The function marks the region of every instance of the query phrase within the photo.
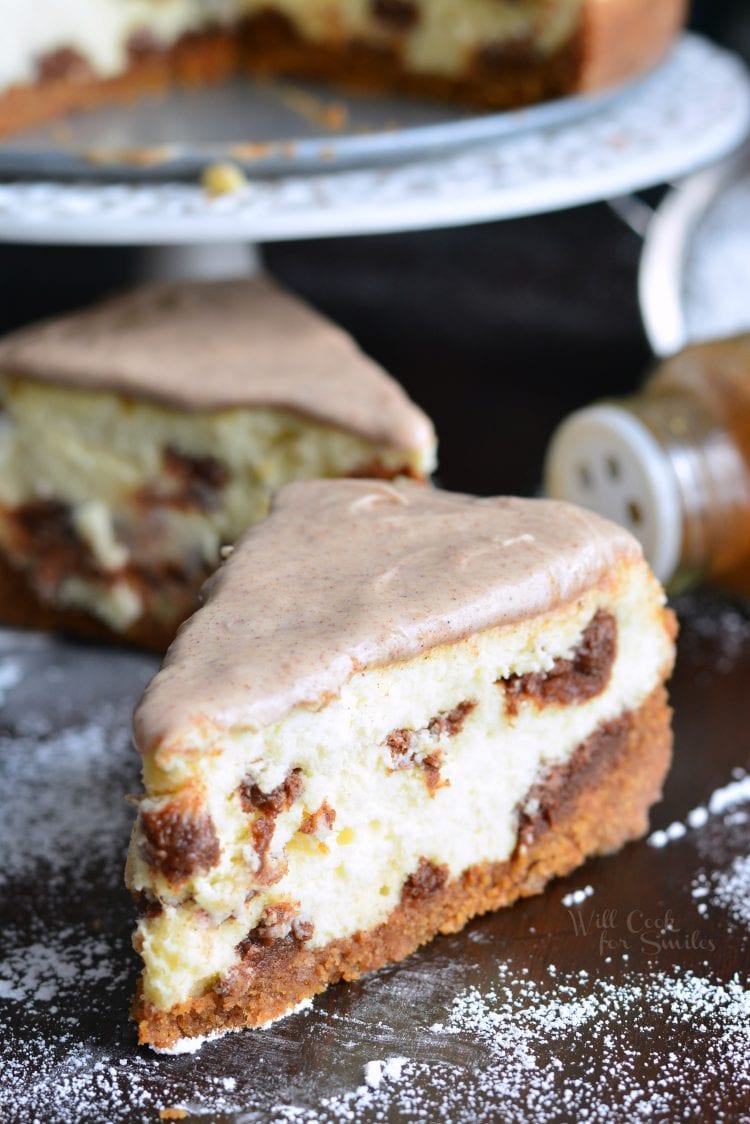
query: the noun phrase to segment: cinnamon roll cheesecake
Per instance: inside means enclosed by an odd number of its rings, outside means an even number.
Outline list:
[[[93,637],[120,638],[164,651],[181,621],[196,608],[199,587],[219,563],[221,549],[267,512],[272,491],[291,480],[342,475],[427,477],[435,466],[435,436],[430,422],[383,370],[364,355],[344,332],[266,278],[213,284],[184,283],[145,287],[83,311],[19,331],[0,342],[0,621],[19,626],[62,627]]]
[[[256,74],[285,74],[324,79],[356,87],[448,98],[485,107],[516,106],[577,91],[607,87],[634,76],[660,60],[685,18],[686,0],[64,0],[5,0],[0,41],[0,136],[71,111],[163,89],[173,83],[199,84],[218,80],[240,69]]]
[[[277,493],[269,517],[245,533],[211,583],[206,602],[182,629],[135,713],[135,738],[143,760],[144,789],[130,847],[126,880],[142,910],[134,942],[145,966],[134,1006],[141,1042],[169,1052],[193,1049],[207,1036],[268,1023],[332,983],[401,959],[438,933],[457,932],[471,917],[537,892],[593,855],[614,851],[646,830],[649,806],[658,799],[671,751],[670,714],[663,684],[673,664],[675,626],[661,590],[630,534],[590,513],[556,501],[472,498],[398,482],[341,480],[295,483]]]

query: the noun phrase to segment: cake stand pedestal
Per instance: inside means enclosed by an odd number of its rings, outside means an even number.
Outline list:
[[[139,269],[142,281],[175,281],[189,279],[197,281],[217,281],[253,276],[262,272],[263,266],[261,245],[250,242],[218,242],[214,243],[178,243],[171,245],[143,246],[139,256]]]

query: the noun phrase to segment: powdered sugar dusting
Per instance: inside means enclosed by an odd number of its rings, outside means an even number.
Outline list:
[[[216,1041],[223,1037],[227,1032],[216,1032],[205,1035],[200,1035],[188,1038],[183,1038],[176,1041],[171,1048],[163,1048],[155,1046],[150,1047],[155,1053],[168,1056],[189,1055],[195,1054],[205,1045],[210,1042]]]
[[[684,823],[676,820],[666,828],[651,833],[647,840],[649,845],[658,849],[665,847],[669,842],[682,839],[687,834],[688,829],[699,830],[707,824],[710,816],[726,816],[727,812],[732,811],[735,823],[745,823],[747,818],[747,813],[737,806],[750,802],[750,776],[739,768],[734,771],[735,775],[731,782],[714,790],[707,801],[707,805],[699,805],[688,812]]]
[[[495,985],[485,990],[469,987],[455,997],[443,1021],[428,1028],[432,1036],[468,1038],[483,1048],[483,1063],[470,1069],[435,1062],[399,1059],[398,1081],[386,1081],[385,1062],[368,1062],[365,1085],[340,1096],[324,1099],[320,1106],[306,1111],[294,1105],[276,1106],[280,1119],[314,1124],[358,1120],[451,1121],[460,1124],[498,1120],[531,1124],[570,1119],[607,1124],[613,1120],[680,1119],[690,1101],[715,1092],[717,1107],[714,1121],[737,1120],[732,1106],[747,1104],[750,1096],[750,993],[737,977],[726,983],[688,971],[657,971],[646,976],[630,973],[617,983],[604,977],[594,981],[568,973],[546,987],[500,964]],[[572,1047],[578,1050],[579,1065],[562,1073],[557,1051]],[[700,1038],[700,1052],[691,1056],[677,1047],[687,1032]],[[636,1021],[643,1029],[637,1045],[632,1044],[624,1028]]]
[[[750,857],[746,854],[735,856],[726,863],[726,851],[734,833],[750,826],[750,776],[742,768],[735,768],[732,780],[714,790],[705,803],[690,810],[683,821],[675,822],[665,829],[653,832],[647,840],[650,846],[661,849],[671,842],[685,838],[697,845],[702,856],[710,862],[709,869],[699,868],[692,879],[691,892],[698,914],[705,918],[713,907],[724,910],[733,923],[742,926],[750,933]],[[718,827],[722,830],[717,834],[714,829]]]
[[[593,886],[587,884],[584,888],[569,892],[562,897],[562,905],[569,908],[583,904],[594,892]]]
[[[15,795],[0,817],[0,852],[3,856],[0,882],[27,878],[42,866],[49,891],[64,892],[71,865],[75,864],[81,877],[89,864],[98,864],[121,853],[123,838],[127,837],[133,814],[124,801],[125,792],[110,789],[107,801],[90,799],[91,791],[110,782],[113,762],[121,762],[130,740],[126,721],[110,712],[102,714],[99,720],[72,727],[41,739],[32,737],[0,737],[0,784]],[[43,777],[55,777],[55,784],[39,783]],[[131,784],[134,790],[138,781],[134,774]]]
[[[719,788],[714,791],[708,801],[708,811],[714,815],[720,815],[739,804],[750,801],[750,777],[742,770],[738,769],[734,780],[725,786]]]
[[[364,1068],[365,1085],[376,1090],[385,1080],[394,1082],[400,1080],[404,1067],[409,1059],[402,1057],[393,1057],[385,1060],[374,1060],[367,1063]]]
[[[677,821],[670,824],[666,829],[654,831],[649,837],[647,841],[651,846],[659,849],[665,846],[670,842],[681,838],[686,834],[687,830],[683,823]]]
[[[705,916],[711,907],[721,908],[728,913],[732,921],[750,931],[750,856],[738,856],[723,870],[707,872],[703,870],[699,871],[693,880],[691,889],[699,914]]]
[[[46,1005],[54,1001],[67,1001],[80,989],[90,990],[105,981],[114,989],[124,976],[123,968],[113,962],[111,944],[102,937],[94,936],[77,926],[64,926],[55,933],[54,940],[40,939],[22,945],[19,933],[7,928],[4,933],[5,956],[0,966],[0,999],[20,1001],[29,1006]]]

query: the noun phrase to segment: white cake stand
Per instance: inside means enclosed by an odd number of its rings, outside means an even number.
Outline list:
[[[697,36],[685,35],[658,69],[614,98],[604,99],[586,115],[574,114],[570,120],[448,149],[443,155],[337,170],[335,162],[324,172],[257,177],[239,192],[210,200],[198,183],[138,181],[112,183],[17,180],[0,184],[0,240],[19,243],[172,246],[175,252],[160,258],[156,272],[214,276],[246,271],[253,255],[246,246],[270,241],[403,231],[475,223],[555,210],[619,196],[680,177],[722,158],[739,145],[750,129],[750,81],[740,59]]]

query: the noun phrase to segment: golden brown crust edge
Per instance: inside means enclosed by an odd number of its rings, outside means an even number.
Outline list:
[[[541,891],[551,878],[566,875],[591,856],[612,852],[647,831],[649,807],[660,798],[662,784],[671,759],[670,711],[664,687],[659,686],[639,708],[604,727],[605,737],[592,748],[593,738],[580,747],[571,762],[546,781],[539,814],[521,823],[517,847],[508,862],[473,866],[460,877],[440,885],[424,896],[405,895],[385,923],[375,928],[312,950],[290,938],[262,951],[247,973],[238,972],[214,991],[164,1012],[144,1002],[139,990],[132,1010],[139,1025],[139,1042],[168,1050],[180,1039],[201,1036],[218,1030],[261,1025],[339,980],[350,980],[388,963],[401,960],[437,934],[458,932],[471,918]]]
[[[686,21],[689,5],[687,0],[585,0],[582,22],[581,70],[578,83],[579,90],[593,91],[607,88],[636,77],[656,65],[665,54]]]
[[[174,85],[203,85],[220,81],[244,66],[256,73],[294,75],[338,83],[357,89],[380,91],[388,90],[487,108],[508,108],[584,90],[602,89],[640,74],[658,62],[686,19],[687,0],[584,0],[579,32],[554,55],[540,61],[534,54],[500,54],[495,62],[475,58],[459,78],[414,73],[404,66],[397,49],[377,48],[356,41],[320,46],[303,41],[283,18],[270,14],[254,18],[245,32],[212,31],[188,35],[168,50],[134,58],[126,73],[107,79],[78,73],[74,79],[53,78],[39,84],[12,87],[0,95],[0,138],[72,112],[135,99],[145,94],[159,94]]]

